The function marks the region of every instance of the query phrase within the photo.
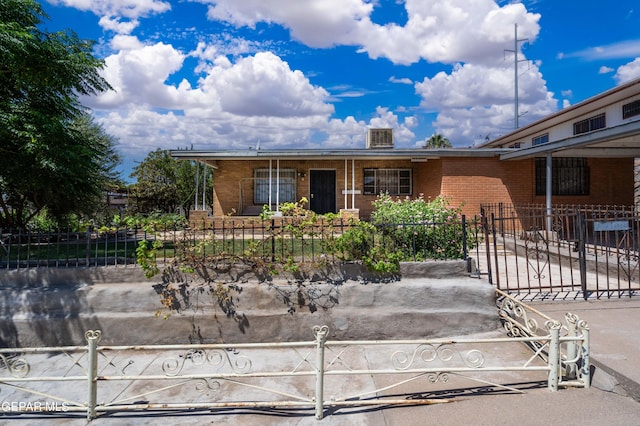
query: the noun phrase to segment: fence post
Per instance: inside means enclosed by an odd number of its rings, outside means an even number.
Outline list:
[[[97,382],[97,346],[101,336],[101,330],[89,330],[84,334],[88,344],[88,366],[87,377],[88,391],[87,414],[87,420],[89,421],[95,418],[96,416]]]
[[[85,266],[89,267],[90,265],[91,251],[91,245],[92,227],[90,224],[88,227],[87,225],[86,238],[86,264]]]
[[[484,235],[485,247],[487,264],[487,268],[488,280],[489,284],[493,284],[492,270],[491,261],[492,263],[489,236],[489,232],[488,219],[486,215],[481,218]],[[493,218],[493,212],[492,215]]]
[[[467,251],[467,228],[466,217],[465,215],[461,215],[463,239],[463,258],[466,262],[468,258],[469,257]]]
[[[324,397],[323,393],[324,383],[324,346],[328,332],[328,328],[327,324],[322,326],[314,326],[313,329],[316,341],[316,381],[315,404],[315,416],[317,420],[322,420],[323,416],[323,403]]]
[[[581,354],[582,356],[581,373],[581,377],[583,384],[585,388],[590,388],[591,380],[590,357],[590,333],[588,324],[586,321],[580,320],[578,323],[578,328],[581,332],[583,337]]]
[[[271,262],[275,262],[275,219],[271,217]]]
[[[577,347],[578,341],[575,340],[567,342],[566,357],[567,362],[565,374],[568,379],[575,379],[577,376],[577,365],[574,361],[578,353]],[[567,322],[568,337],[577,337],[577,325],[578,317],[574,314],[570,313],[566,313],[565,316],[566,324]]]
[[[561,327],[561,322],[553,320],[555,321],[548,321],[546,326],[550,334],[548,358],[548,365],[549,369],[548,378],[548,389],[552,391],[558,391],[560,358],[560,344],[559,339]]]
[[[586,268],[586,220],[584,215],[578,213],[578,256],[580,275],[581,289],[583,293],[584,300],[588,299],[587,287]]]
[[[493,244],[493,252],[494,258],[496,274],[495,273],[496,283],[496,287],[501,290],[500,281],[498,254],[497,239],[495,217],[494,212],[491,215],[491,228]]]

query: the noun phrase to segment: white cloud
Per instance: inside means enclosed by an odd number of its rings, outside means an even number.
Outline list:
[[[133,19],[166,12],[172,8],[170,2],[155,0],[46,0],[53,5],[61,5],[75,8],[86,11],[90,11],[99,16],[118,16]]]
[[[145,17],[166,12],[171,9],[171,3],[157,0],[46,0],[52,4],[76,8],[80,10],[93,12],[96,15],[101,17],[99,24],[105,29],[128,35],[139,23],[138,18]],[[121,17],[130,20],[126,22],[121,22]]]
[[[132,36],[117,36],[111,44],[121,50],[105,59],[104,76],[116,90],[96,97],[83,98],[84,103],[93,108],[105,130],[120,140],[119,151],[138,159],[157,148],[173,148],[191,146],[202,149],[246,149],[260,140],[263,147],[312,147],[325,137],[326,143],[338,146],[363,147],[367,123],[350,118],[344,120],[330,119],[334,106],[327,102],[329,95],[324,88],[313,86],[299,70],[291,70],[288,64],[274,54],[267,52],[240,58],[233,62],[225,56],[216,56],[216,50],[200,44],[191,55],[206,59],[210,66],[194,88],[185,80],[176,85],[170,83],[171,76],[185,66],[184,60],[187,56],[169,45],[161,43],[146,45]],[[399,129],[398,134],[407,136],[406,126],[398,123],[398,118],[387,112],[379,111],[386,121]]]
[[[565,58],[575,57],[590,60],[615,59],[633,58],[634,57],[640,56],[640,39],[638,40],[628,40],[610,44],[611,45],[599,46],[593,47],[569,54],[564,54]]]
[[[606,66],[601,66],[599,69],[599,74],[606,74],[614,71],[614,69]]]
[[[618,68],[614,77],[618,85],[626,82],[640,77],[640,56],[633,61],[622,66]]]
[[[434,123],[438,131],[450,139],[455,146],[469,146],[489,135],[493,137],[513,129],[515,125],[515,86],[512,68],[506,63],[498,67],[469,64],[456,64],[451,74],[442,72],[415,85],[416,91],[422,98],[421,106],[428,111],[437,111],[438,115]],[[553,97],[553,93],[547,91],[545,82],[537,67],[533,63],[529,70],[519,75],[519,123],[530,122],[554,111],[557,107],[557,102]]]
[[[327,116],[333,113],[333,106],[325,102],[329,95],[323,88],[312,86],[308,80],[301,71],[290,69],[288,64],[275,55],[269,52],[262,52],[255,55],[240,59],[230,68],[214,67],[201,83],[203,90],[208,93],[214,93],[218,95],[222,110],[235,115],[244,116],[299,117],[316,115]]]
[[[107,30],[113,31],[119,34],[130,34],[139,24],[139,20],[133,20],[129,21],[121,22],[120,18],[115,18],[104,16],[99,20],[99,25],[103,28]]]
[[[519,38],[528,38],[533,42],[539,31],[538,21],[541,15],[528,13],[523,5],[519,3],[510,4],[500,7],[492,0],[481,0],[470,2],[463,0],[439,0],[426,2],[422,0],[406,0],[408,20],[405,26],[391,25],[382,26],[362,21],[359,42],[362,46],[362,51],[366,51],[372,58],[385,57],[395,63],[406,64],[413,63],[422,58],[431,62],[453,63],[458,62],[473,62],[480,63],[494,60],[502,57],[504,49],[512,46],[514,35],[514,23],[518,23]]]
[[[482,61],[502,56],[503,50],[514,37],[514,23],[519,23],[519,37],[529,38],[533,42],[539,31],[539,14],[528,13],[523,4],[517,3],[498,6],[494,0],[479,0],[472,2],[465,0],[439,0],[426,2],[422,0],[406,0],[405,5],[408,16],[407,25],[401,26],[396,24],[378,25],[370,19],[374,4],[363,0],[311,0],[303,2],[293,2],[285,0],[198,0],[209,5],[208,17],[241,26],[253,27],[259,22],[276,23],[288,28],[294,38],[311,47],[328,47],[336,45],[349,45],[358,46],[372,58],[386,57],[394,63],[405,64],[415,63],[422,58],[432,62]]]
[[[86,98],[88,106],[100,109],[109,108],[118,108],[128,105],[151,105],[156,108],[177,109],[185,107],[196,100],[198,94],[191,89],[189,84],[185,80],[177,87],[166,83],[170,76],[181,68],[185,55],[176,50],[170,45],[159,43],[151,45],[143,45],[135,37],[121,36],[113,39],[114,45],[120,48],[119,52],[106,58],[103,74],[105,78],[112,86],[114,90],[96,97]]]
[[[397,78],[394,76],[393,76],[389,78],[389,80],[390,82],[395,83],[411,85],[413,84],[413,81],[411,79],[407,78]]]
[[[332,96],[322,87],[313,85],[302,71],[294,69],[260,42],[219,34],[200,41],[196,47],[185,53],[165,43],[146,44],[130,35],[140,18],[169,11],[171,3],[155,0],[48,0],[54,3],[90,10],[101,17],[101,26],[119,33],[110,44],[116,53],[106,58],[105,76],[117,91],[88,99],[88,105],[98,110],[102,121],[128,148],[147,150],[152,143],[172,147],[177,143],[244,148],[262,139],[264,146],[309,146],[318,143],[345,147],[362,142],[367,125],[393,127],[398,144],[410,144],[417,121],[415,116],[405,117],[401,123],[396,113],[408,109],[399,106],[395,113],[379,106],[369,124],[352,118],[333,119],[333,102],[340,98],[368,95],[364,90],[348,89]],[[281,25],[288,29],[293,38],[311,47],[354,46],[371,58],[386,58],[395,64],[411,64],[421,60],[455,64],[450,73],[440,73],[414,85],[423,109],[440,112],[433,124],[456,145],[470,145],[481,133],[494,134],[513,124],[513,72],[503,57],[504,49],[513,48],[514,22],[518,22],[518,38],[528,38],[532,43],[538,35],[540,15],[531,13],[519,2],[497,3],[493,0],[404,0],[408,20],[404,25],[375,23],[371,20],[373,8],[381,7],[377,1],[361,0],[195,0],[208,5],[208,18],[239,26],[255,27],[260,22]],[[538,70],[538,64],[532,64],[531,70],[520,77],[521,111],[529,111],[523,120],[553,111],[557,104]],[[186,72],[202,76],[196,83],[172,81],[172,77],[187,63],[198,62]],[[390,77],[392,83],[413,84],[410,79]]]
[[[290,29],[292,37],[312,47],[329,47],[339,44],[353,44],[354,39],[353,34],[357,30],[359,22],[369,15],[374,6],[361,0],[310,0],[302,1],[280,0],[198,0],[202,3],[209,4],[208,15],[209,19],[224,21],[239,26],[253,27],[259,22],[275,23],[280,24]]]
[[[379,24],[371,20],[373,7],[381,7],[378,3],[361,0],[311,0],[304,2],[291,2],[287,0],[198,0],[209,5],[208,19],[223,21],[238,26],[254,27],[260,22],[281,25],[289,30],[293,38],[311,47],[328,47],[338,45],[353,45],[373,59],[386,58],[395,64],[412,64],[422,59],[431,62],[458,63],[451,74],[441,73],[416,85],[416,90],[422,99],[421,106],[428,111],[441,111],[435,122],[438,130],[466,145],[473,140],[478,126],[486,126],[489,133],[513,124],[513,72],[504,63],[504,50],[513,47],[514,23],[518,23],[518,37],[534,42],[540,30],[539,23],[540,15],[528,12],[522,3],[516,2],[498,5],[494,0],[435,0],[427,2],[420,0],[406,0],[404,4],[407,14],[407,21],[404,25],[392,24]],[[551,112],[558,107],[538,70],[538,64],[532,64],[532,71],[522,77],[520,102],[529,112],[529,117]],[[411,84],[411,80],[391,77],[389,82]],[[341,97],[360,95],[360,92],[347,91]],[[460,126],[458,118],[469,127]],[[375,119],[383,120],[384,113]]]

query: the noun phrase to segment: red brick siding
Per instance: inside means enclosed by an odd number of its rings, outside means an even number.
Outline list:
[[[426,200],[441,195],[450,197],[453,205],[464,205],[463,212],[469,216],[477,214],[481,203],[545,203],[545,196],[535,196],[535,160],[500,161],[496,158],[456,158],[433,160],[423,163],[413,163],[407,160],[355,161],[355,188],[363,192],[363,168],[411,168],[413,172],[413,197],[423,194]],[[591,191],[588,197],[554,197],[553,204],[604,204],[631,205],[633,201],[633,159],[589,159]],[[240,182],[245,178],[252,177],[254,168],[269,168],[269,160],[232,160],[218,162],[214,177],[214,217],[239,213]],[[304,197],[309,198],[309,169],[330,169],[336,171],[336,202],[337,210],[345,208],[343,195],[345,171],[345,160],[310,160],[306,161],[280,161],[280,169],[294,169],[307,175],[297,177],[297,199]],[[356,208],[360,209],[360,218],[369,218],[375,196],[359,194],[355,196]],[[347,162],[348,176],[348,188],[351,189],[351,159]],[[351,195],[347,195],[347,207],[351,208]],[[254,200],[251,192],[247,202]],[[275,170],[276,164],[274,160],[272,164]]]

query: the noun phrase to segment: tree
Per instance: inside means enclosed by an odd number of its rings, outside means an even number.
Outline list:
[[[451,148],[452,146],[451,142],[447,138],[440,134],[435,134],[428,138],[423,148]]]
[[[207,197],[205,204],[211,203],[212,185],[212,174],[210,168],[204,168],[198,163],[173,159],[167,150],[156,149],[156,151],[150,152],[144,160],[134,168],[131,177],[137,179],[136,183],[131,186],[132,209],[137,213],[150,213],[156,211],[167,213],[175,213],[179,207],[183,209],[187,216],[194,202],[196,181],[201,189],[202,181],[206,180],[207,187],[205,193]],[[202,173],[208,173],[204,179]]]
[[[92,55],[92,42],[80,39],[72,31],[47,32],[38,28],[47,17],[38,2],[31,0],[1,0],[0,8],[0,226],[24,228],[32,216],[44,209],[57,216],[89,208],[99,194],[103,195],[104,185],[111,176],[113,162],[116,158],[113,149],[114,141],[90,119],[79,99],[79,95],[93,95],[110,89],[109,83],[99,75],[104,63]]]

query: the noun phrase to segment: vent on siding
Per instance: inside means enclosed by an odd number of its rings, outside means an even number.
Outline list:
[[[368,130],[366,140],[366,149],[393,148],[393,128],[379,128],[373,129],[373,128]]]

